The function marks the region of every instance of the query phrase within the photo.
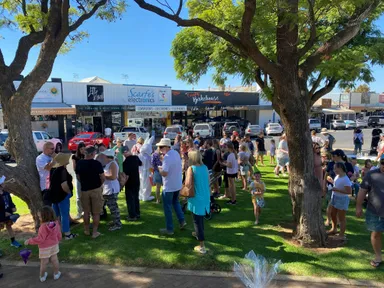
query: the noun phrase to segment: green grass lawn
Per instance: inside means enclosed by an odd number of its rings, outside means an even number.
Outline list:
[[[251,250],[266,257],[283,260],[282,273],[323,277],[336,277],[384,281],[383,267],[377,270],[370,267],[369,262],[373,256],[368,233],[365,228],[364,221],[354,216],[355,201],[351,201],[347,222],[347,229],[348,241],[344,248],[331,250],[325,253],[320,253],[293,245],[284,238],[284,233],[279,225],[284,226],[291,224],[291,204],[287,189],[287,179],[278,179],[274,177],[271,166],[260,168],[268,190],[265,195],[266,207],[262,212],[259,226],[254,226],[253,210],[250,195],[240,190],[238,182],[238,205],[228,207],[223,199],[217,201],[223,208],[221,213],[214,215],[213,219],[205,222],[206,242],[209,253],[203,256],[193,252],[193,247],[199,243],[190,235],[193,230],[191,215],[187,213],[186,218],[188,225],[185,231],[175,230],[175,235],[171,237],[164,237],[159,235],[158,231],[165,226],[162,206],[154,203],[141,203],[141,222],[129,223],[123,220],[123,229],[119,231],[109,232],[103,221],[100,230],[105,235],[95,240],[84,236],[82,226],[77,226],[73,231],[80,235],[73,241],[63,241],[60,246],[60,252],[59,257],[61,261],[76,263],[109,264],[117,265],[191,269],[202,270],[232,270],[233,262],[241,260],[247,252]],[[16,249],[9,247],[9,240],[1,236],[0,244],[8,259],[19,259]],[[124,193],[120,193],[119,205],[124,220],[127,215]],[[28,209],[24,203],[14,197],[20,214],[28,213]],[[38,259],[37,247],[33,247],[33,261]],[[75,215],[75,204],[71,210]]]

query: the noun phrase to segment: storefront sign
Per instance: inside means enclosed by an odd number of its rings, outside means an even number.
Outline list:
[[[121,111],[134,111],[136,107],[132,106],[128,106],[122,105],[123,106],[111,105],[106,106],[96,105],[78,105],[80,106],[76,106],[76,107],[78,111],[97,112],[97,111],[102,112]]]
[[[155,119],[160,119],[167,118],[168,115],[166,114],[169,112],[165,112],[163,111],[161,112],[128,112],[128,118],[142,118],[146,119],[150,118]]]
[[[236,106],[255,105],[259,105],[259,93],[231,92],[205,91],[198,91],[172,90],[172,105],[187,105],[188,107],[205,106]]]
[[[160,111],[171,112],[178,112],[187,111],[187,106],[152,106],[154,107],[146,106],[135,106],[135,111],[142,112]]]
[[[152,105],[161,106],[172,105],[171,91],[170,88],[139,86],[135,86],[129,87],[128,85],[128,95],[127,100],[129,105],[142,106],[154,106]],[[161,111],[160,109],[156,111]]]
[[[76,108],[45,108],[47,109],[41,108],[35,108],[37,109],[32,108],[31,111],[31,115],[76,115]]]
[[[321,107],[324,108],[331,108],[332,106],[332,99],[321,99]]]
[[[87,101],[90,102],[104,102],[104,89],[102,85],[87,85]]]
[[[40,89],[36,94],[32,101],[34,103],[61,103],[62,101],[62,94],[61,83],[59,82],[46,82]],[[15,88],[18,89],[19,86],[21,82],[19,81],[14,81]]]
[[[361,95],[361,104],[370,104],[370,94],[366,92],[363,92]]]

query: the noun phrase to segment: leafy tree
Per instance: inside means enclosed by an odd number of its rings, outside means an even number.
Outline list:
[[[64,0],[42,0],[38,1],[30,0],[0,0],[0,28],[17,28],[24,34],[19,40],[13,60],[7,64],[0,48],[0,98],[4,116],[4,120],[8,127],[9,135],[6,145],[7,149],[16,160],[17,167],[11,167],[0,162],[0,174],[5,175],[9,180],[6,185],[6,189],[18,196],[27,203],[34,218],[36,227],[40,224],[36,213],[42,207],[42,201],[38,175],[35,164],[37,152],[32,136],[30,117],[32,100],[38,91],[47,80],[51,73],[54,62],[59,51],[67,51],[72,48],[75,43],[81,40],[88,35],[79,29],[84,22],[94,16],[103,20],[112,21],[119,18],[126,6],[124,0],[99,0],[95,1],[79,0],[74,1]],[[39,44],[40,53],[34,67],[23,79],[16,91],[13,81],[18,80],[26,65],[31,48]]]
[[[244,0],[240,1],[224,0],[186,0],[189,15],[187,19],[181,17],[184,1],[180,0],[177,7],[170,6],[168,1],[157,0],[157,6],[144,0],[133,0],[142,8],[174,22],[179,26],[186,27],[178,33],[173,42],[171,53],[175,59],[175,69],[179,78],[193,84],[209,71],[214,70],[213,80],[218,84],[223,84],[229,75],[241,75],[244,84],[258,83],[282,119],[288,138],[291,171],[289,183],[289,191],[292,201],[295,226],[293,233],[295,238],[305,244],[320,246],[326,245],[326,235],[321,210],[321,187],[313,174],[312,145],[308,124],[308,115],[312,106],[319,98],[328,93],[338,84],[342,88],[350,87],[355,80],[372,82],[371,65],[384,63],[384,41],[374,22],[383,12],[384,6],[381,0],[341,0],[337,1],[321,0]]]
[[[353,92],[362,93],[366,93],[370,92],[370,87],[366,84],[361,84],[363,85],[359,85]]]

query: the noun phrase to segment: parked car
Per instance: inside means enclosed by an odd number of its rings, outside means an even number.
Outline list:
[[[43,152],[43,147],[46,142],[50,142],[54,144],[55,152],[56,153],[58,153],[62,151],[63,147],[62,140],[53,137],[46,132],[44,131],[33,131],[32,133],[35,144],[38,151],[39,152]]]
[[[193,129],[193,137],[196,137],[197,133],[203,138],[209,138],[214,137],[214,130],[212,126],[210,124],[206,123],[207,124],[196,124]]]
[[[145,139],[150,137],[150,135],[144,127],[136,127],[126,126],[121,128],[120,132],[117,132],[113,134],[113,138],[114,142],[118,139],[116,138],[122,139],[120,140],[124,141],[128,138],[128,134],[131,133],[135,134],[137,139],[141,136],[144,140]]]
[[[368,121],[364,119],[357,119],[356,122],[356,127],[359,128],[368,128]]]
[[[170,139],[171,141],[175,139],[177,135],[181,135],[183,138],[186,137],[186,133],[184,129],[181,125],[174,125],[166,128],[163,134],[163,137],[166,138]]]
[[[265,133],[267,136],[272,135],[282,135],[283,133],[283,127],[278,123],[268,123],[265,129],[266,130]]]
[[[245,130],[245,134],[249,134],[251,137],[255,137],[259,135],[261,135],[259,134],[263,131],[262,128],[258,125],[253,125],[249,123],[246,129]]]
[[[11,156],[4,146],[5,142],[6,141],[8,137],[8,133],[4,132],[1,132],[0,135],[0,159],[4,161],[9,161],[11,158]]]
[[[87,146],[89,145],[96,146],[102,144],[103,144],[108,148],[110,148],[112,143],[111,144],[111,139],[98,132],[84,132],[78,134],[71,139],[68,143],[68,149],[72,152],[76,152],[78,144],[82,142]]]
[[[228,135],[232,135],[233,132],[236,131],[239,133],[241,132],[241,130],[240,126],[238,122],[225,122],[223,128],[223,132],[227,133]]]
[[[346,129],[355,129],[357,126],[355,121],[351,120],[344,120],[344,121],[346,125]]]
[[[344,121],[342,120],[332,120],[331,124],[331,128],[335,130],[344,130],[346,129],[346,125]]]
[[[368,119],[368,126],[371,127],[379,127],[384,126],[384,116],[370,116]]]
[[[320,132],[321,130],[321,124],[320,120],[316,119],[310,119],[308,120],[309,126],[310,131],[315,130],[316,132]]]

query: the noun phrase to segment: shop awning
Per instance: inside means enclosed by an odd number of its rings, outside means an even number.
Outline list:
[[[357,113],[353,110],[347,109],[335,109],[330,108],[326,109],[322,109],[322,112],[326,115],[343,114],[355,114]]]
[[[71,106],[64,103],[32,103],[31,115],[76,115],[76,108]]]

